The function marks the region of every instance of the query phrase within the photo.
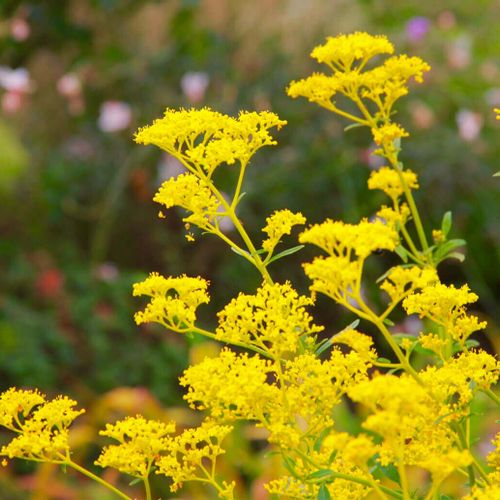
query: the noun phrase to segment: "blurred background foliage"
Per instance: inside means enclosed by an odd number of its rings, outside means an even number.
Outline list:
[[[316,105],[286,97],[285,85],[320,69],[307,54],[327,36],[359,30],[388,35],[399,51],[422,57],[433,67],[425,82],[400,101],[398,119],[412,135],[404,141],[403,160],[420,175],[421,188],[416,197],[425,219],[437,229],[445,210],[454,211],[453,237],[467,238],[466,263],[444,263],[441,269],[443,281],[468,284],[482,297],[476,308],[490,323],[486,348],[498,351],[500,268],[499,181],[492,178],[500,157],[499,129],[491,108],[500,106],[500,45],[497,1],[363,0],[256,0],[249,2],[238,0],[1,0],[0,11],[0,387],[35,385],[51,395],[64,391],[91,409],[82,429],[101,422],[93,408],[108,399],[128,402],[124,405],[109,403],[114,415],[142,409],[145,397],[153,405],[152,416],[162,413],[162,405],[178,406],[181,400],[176,378],[188,361],[200,358],[214,346],[176,337],[155,327],[136,328],[132,313],[141,306],[131,295],[131,285],[153,270],[164,274],[197,273],[211,280],[212,303],[204,309],[203,322],[213,326],[216,312],[241,290],[252,290],[259,282],[255,271],[214,238],[199,238],[194,245],[185,241],[181,214],[170,211],[162,221],[151,198],[162,181],[180,172],[177,162],[156,149],[133,144],[133,131],[160,116],[166,107],[209,106],[232,115],[243,109],[272,109],[289,123],[278,135],[279,146],[258,152],[249,169],[241,215],[250,233],[260,242],[265,217],[278,207],[302,211],[311,223],[330,217],[354,222],[373,213],[384,198],[366,190],[369,171],[377,166],[366,130],[343,131],[344,123]],[[260,485],[271,470],[268,457],[258,464],[248,458],[259,449],[259,436],[254,437],[255,451],[236,446],[238,471],[252,498],[264,498]],[[43,498],[79,498],[82,493],[54,481],[49,467],[24,476],[23,491],[43,491],[40,480],[54,489]],[[302,291],[308,287],[299,265],[310,256],[306,250],[273,264],[277,280],[290,279]],[[353,320],[326,300],[318,299],[317,314],[331,335]],[[390,257],[384,256],[373,264],[373,278]],[[221,185],[229,184],[230,171],[220,177]],[[17,465],[21,474],[34,470]],[[193,417],[182,414],[186,425]],[[82,498],[94,498],[88,489]],[[406,323],[406,331],[419,327]]]

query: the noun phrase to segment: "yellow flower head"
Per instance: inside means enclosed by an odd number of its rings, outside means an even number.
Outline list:
[[[154,201],[163,205],[167,208],[174,206],[179,206],[192,213],[182,220],[188,224],[193,224],[204,230],[210,231],[216,222],[217,216],[224,215],[218,212],[219,206],[219,201],[211,192],[207,185],[201,182],[198,177],[190,173],[185,173],[164,182],[154,197]]]
[[[467,315],[465,305],[478,301],[478,296],[470,291],[469,287],[465,285],[458,289],[452,285],[448,286],[440,283],[437,283],[423,288],[420,292],[414,293],[404,299],[403,306],[408,314],[417,313],[421,318],[426,317],[443,326],[451,337],[462,345],[467,338],[474,332],[486,328],[486,322],[479,322],[477,316]]]
[[[199,305],[210,302],[207,291],[208,283],[204,278],[183,276],[166,278],[156,273],[151,273],[149,277],[142,282],[134,284],[133,291],[134,296],[146,295],[152,298],[144,311],[140,311],[135,314],[135,320],[137,324],[155,322],[162,324],[175,331],[189,331],[196,321],[196,310]]]
[[[201,174],[203,172],[210,177],[217,166],[223,163],[232,164],[237,161],[246,164],[252,155],[263,146],[277,144],[268,131],[273,127],[281,128],[287,122],[279,119],[276,114],[266,111],[258,113],[254,112],[241,112],[237,119],[214,111],[208,108],[198,110],[194,109],[187,110],[183,109],[179,110],[167,109],[163,118],[155,120],[152,125],[141,128],[135,135],[136,142],[144,144],[154,144],[181,160],[188,168]]]
[[[0,423],[18,434],[8,445],[2,447],[0,454],[12,458],[19,458],[57,463],[62,463],[69,458],[68,428],[75,418],[85,411],[72,409],[78,403],[64,396],[59,396],[52,400],[47,401],[44,396],[36,392],[19,390],[11,388],[0,396]]]
[[[393,200],[395,200],[403,194],[404,190],[401,178],[401,176],[409,189],[418,189],[419,185],[418,184],[417,175],[409,169],[399,172],[389,167],[385,166],[375,171],[372,171],[368,180],[368,188],[371,190],[379,189],[385,193]]]
[[[402,127],[394,123],[388,123],[376,128],[372,128],[372,132],[374,140],[377,145],[382,145],[387,148],[394,147],[394,141],[403,137],[408,137],[409,135]]]
[[[494,111],[496,114],[496,119],[499,120],[500,120],[500,109],[496,108],[495,107]]]
[[[214,476],[207,477],[207,469],[213,471],[216,466],[216,459],[226,451],[221,447],[221,442],[232,430],[232,426],[218,425],[210,421],[205,421],[199,427],[187,429],[168,442],[168,452],[156,461],[157,469],[156,473],[170,477],[173,482],[170,488],[172,492],[178,491],[185,481],[194,480],[202,480],[208,482],[214,482]],[[218,498],[233,498],[232,493],[234,483],[229,484],[224,482]]]
[[[234,299],[218,314],[219,320],[219,325],[216,331],[217,338],[222,341],[256,345],[277,357],[281,357],[285,353],[297,353],[301,339],[306,340],[306,337],[324,329],[312,323],[312,317],[306,312],[305,307],[314,303],[312,299],[298,294],[288,282],[284,284],[263,284],[257,291],[255,295],[247,295],[242,293]]]
[[[376,217],[384,222],[384,223],[398,231],[401,227],[405,225],[410,215],[410,209],[406,203],[401,203],[398,207],[398,209],[391,208],[384,205],[376,212]]]
[[[294,213],[287,209],[275,211],[270,217],[266,218],[266,226],[261,230],[267,234],[268,238],[263,241],[262,248],[268,252],[272,252],[280,240],[283,235],[289,235],[293,226],[305,224],[306,220],[304,216],[300,213]]]
[[[256,355],[251,357],[246,354],[237,354],[228,349],[223,349],[217,358],[207,358],[202,362],[188,368],[180,379],[180,384],[188,387],[188,392],[184,397],[188,402],[191,408],[199,410],[209,410],[211,416],[218,419],[228,419],[243,418],[251,420],[259,420],[264,408],[272,401],[279,400],[279,388],[267,382],[268,377],[273,371],[271,362]]]
[[[423,288],[438,281],[438,276],[435,268],[421,268],[417,266],[406,267],[400,266],[394,266],[388,273],[386,278],[379,287],[390,296],[391,303],[395,303],[401,300],[411,291],[417,288]]]
[[[315,47],[311,53],[311,57],[321,63],[325,63],[334,70],[343,71],[349,71],[352,67],[355,61],[363,64],[376,55],[381,54],[392,54],[395,49],[385,36],[374,36],[361,32],[357,32],[349,35],[342,35],[335,37],[328,37],[326,43]]]
[[[333,342],[337,344],[342,344],[346,345],[356,352],[360,357],[368,362],[375,360],[377,358],[377,354],[373,346],[373,341],[371,337],[356,330],[353,329],[349,329],[333,337]]]
[[[100,435],[110,437],[121,444],[106,446],[94,464],[104,467],[112,467],[126,474],[145,479],[149,474],[153,463],[163,451],[167,450],[170,439],[169,435],[175,431],[175,424],[148,420],[139,415],[135,417],[129,417],[114,424],[107,424],[105,431],[100,431]]]
[[[324,223],[312,225],[311,227],[300,234],[299,239],[300,243],[310,243],[319,247],[332,256],[347,257],[355,253],[359,258],[363,259],[375,251],[384,249],[394,251],[398,242],[398,236],[396,231],[379,220],[372,222],[364,219],[358,224],[348,224],[341,221],[334,221],[327,219]]]

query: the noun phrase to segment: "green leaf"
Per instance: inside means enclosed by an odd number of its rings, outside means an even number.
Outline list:
[[[408,252],[403,246],[399,245],[395,248],[395,251],[397,254],[405,263],[408,262]]]
[[[400,476],[398,471],[396,467],[392,464],[386,466],[382,466],[378,461],[375,466],[369,472],[377,479],[382,479],[384,476],[397,484],[400,484]]]
[[[480,346],[480,344],[477,340],[473,339],[469,339],[465,341],[465,345],[467,348],[476,347]]]
[[[441,230],[445,237],[448,235],[450,230],[452,226],[452,213],[451,211],[447,211],[444,215],[441,224]]]
[[[143,480],[140,478],[137,478],[133,479],[130,483],[129,481],[129,486],[132,486],[137,484],[141,482]]]
[[[238,255],[243,256],[250,256],[249,252],[246,251],[242,249],[239,249],[235,247],[231,246],[231,250]]]
[[[355,123],[345,127],[344,130],[346,132],[352,129],[362,127],[366,125],[359,123]]]
[[[497,171],[494,175],[493,173],[493,177],[500,177],[500,171],[498,173]]]
[[[396,323],[393,323],[390,319],[386,318],[387,319],[384,319],[383,323],[391,327],[396,325],[394,324]]]
[[[293,247],[283,251],[277,254],[270,259],[268,263],[274,262],[274,261],[286,256],[293,254],[300,250],[305,246],[303,245],[299,245],[294,247]]]
[[[355,329],[358,325],[360,321],[361,320],[357,319],[351,323],[342,330],[334,335],[330,338],[329,339],[325,339],[319,343],[317,348],[315,352],[318,356],[322,353],[327,349],[334,343],[334,339],[341,334],[347,331]]]
[[[379,357],[377,360],[377,362],[382,363],[388,363],[392,364],[392,361],[388,359],[383,357]]]
[[[331,500],[331,496],[326,485],[324,484],[322,484],[319,489],[317,497],[317,500]]]
[[[295,470],[296,462],[296,461],[292,459],[292,458],[285,455],[284,457],[283,455],[283,461],[284,465],[287,470],[293,477],[297,477],[297,474]]]
[[[330,433],[333,427],[332,426],[328,426],[322,431],[315,442],[313,447],[314,451],[319,452],[321,448],[321,446],[324,440]]]
[[[465,258],[465,255],[459,252],[452,252],[447,255],[446,258],[452,258],[457,260],[461,262],[464,262]]]
[[[328,469],[321,469],[314,472],[307,476],[306,480],[312,482],[316,482],[318,483],[323,482],[327,480],[333,480],[334,476],[332,470]]]

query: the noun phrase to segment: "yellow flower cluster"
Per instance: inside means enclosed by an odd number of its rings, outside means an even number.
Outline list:
[[[275,211],[270,217],[266,218],[266,226],[261,230],[267,234],[268,238],[263,241],[262,248],[269,253],[272,253],[277,244],[279,243],[282,236],[290,234],[293,226],[305,224],[307,219],[300,213],[294,213],[287,209]]]
[[[74,407],[77,403],[65,396],[59,396],[52,400],[47,400],[45,396],[36,391],[28,391],[11,388],[0,395],[0,424],[18,434],[10,443],[2,447],[0,454],[11,458],[22,458],[28,460],[42,461],[54,463],[64,463],[69,456],[68,428],[75,418],[82,414],[85,410],[75,410]]]
[[[465,285],[458,289],[452,285],[448,286],[440,283],[437,283],[424,288],[419,292],[415,292],[403,300],[403,306],[408,314],[417,313],[421,318],[425,317],[444,327],[447,334],[454,340],[463,346],[468,337],[474,332],[485,328],[487,324],[485,321],[480,322],[476,316],[467,315],[464,305],[477,302],[478,296],[470,291],[469,287]]]
[[[305,273],[312,280],[311,291],[322,293],[341,303],[349,302],[349,294],[359,290],[364,260],[372,253],[379,250],[395,250],[399,240],[398,234],[395,229],[379,220],[370,223],[365,219],[355,225],[327,219],[324,223],[314,225],[300,234],[299,239],[300,243],[310,243],[316,245],[327,253],[328,257],[316,257],[313,262],[304,264]]]
[[[219,325],[216,331],[216,336],[219,340],[230,343],[253,345],[270,354],[273,358],[278,359],[286,354],[296,354],[301,344],[306,345],[314,340],[312,334],[322,331],[322,327],[313,324],[311,316],[306,312],[305,307],[314,303],[312,299],[298,294],[288,282],[284,284],[263,284],[254,295],[241,294],[233,300],[218,314]]]
[[[210,421],[205,421],[198,427],[184,430],[181,434],[170,440],[168,444],[168,452],[156,461],[157,469],[156,473],[170,477],[173,482],[170,488],[172,492],[177,491],[186,481],[193,480],[210,483],[218,489],[219,498],[232,498],[232,492],[234,488],[234,483],[229,484],[224,482],[218,486],[214,474],[217,458],[225,452],[221,446],[221,442],[232,430],[232,426],[218,425]]]
[[[153,199],[167,208],[174,206],[178,206],[192,213],[188,216],[183,218],[184,223],[195,225],[206,231],[212,230],[217,221],[217,216],[225,215],[219,211],[219,202],[206,185],[202,183],[198,177],[190,173],[185,173],[164,182]]]
[[[187,332],[192,328],[196,320],[196,310],[199,305],[210,302],[207,291],[208,283],[204,278],[183,276],[166,278],[156,273],[151,273],[149,277],[142,282],[133,285],[133,296],[140,296],[145,295],[152,298],[144,310],[135,313],[135,320],[137,324],[152,322],[160,323],[170,329],[180,332]]]
[[[402,267],[404,266],[396,266],[391,268],[386,277],[380,286],[380,289],[386,292],[389,296],[391,300],[391,304],[397,303],[414,290],[426,287],[438,281],[437,271],[433,268],[423,268],[416,266]]]
[[[367,362],[372,362],[377,358],[377,354],[373,346],[373,342],[372,338],[365,334],[359,332],[353,329],[349,329],[334,336],[333,343],[346,345],[358,354],[360,358]]]
[[[276,114],[266,111],[258,113],[254,112],[241,112],[237,119],[214,111],[208,108],[199,109],[179,110],[167,109],[163,118],[155,120],[152,125],[141,128],[136,134],[135,139],[137,143],[146,144],[153,144],[168,152],[199,173],[211,177],[215,169],[222,163],[233,164],[237,161],[246,164],[254,153],[263,146],[276,145],[275,141],[268,131],[273,128],[280,128],[287,123],[279,118]]]
[[[279,400],[279,390],[276,385],[267,383],[268,376],[274,372],[271,361],[263,359],[257,355],[250,357],[247,353],[237,354],[228,349],[223,349],[218,357],[212,358],[207,358],[199,364],[189,367],[180,379],[180,384],[188,387],[188,392],[184,397],[188,402],[191,408],[199,410],[208,410],[213,418],[222,420],[240,418],[251,420],[261,420],[263,409],[272,401]]]
[[[166,450],[171,439],[169,435],[175,431],[175,424],[149,420],[139,415],[135,417],[129,417],[114,424],[107,424],[105,430],[100,432],[101,435],[109,437],[119,442],[121,444],[106,446],[94,464],[104,467],[112,467],[126,474],[143,479],[147,478],[155,461]]]
[[[437,400],[441,401],[446,405],[444,413],[447,418],[460,418],[469,411],[468,406],[477,391],[489,389],[497,382],[500,376],[500,363],[492,356],[484,351],[462,352],[458,357],[450,359],[440,367],[430,366],[421,372],[422,381],[430,388],[432,393]]]
[[[446,409],[412,378],[406,375],[399,376],[385,375],[375,377],[351,388],[348,393],[353,400],[366,406],[371,412],[362,424],[363,428],[380,436],[382,440],[379,450],[379,460],[382,465],[394,464],[415,465],[423,468],[434,474],[449,474],[458,468],[467,466],[471,461],[470,453],[456,449],[454,435],[445,419]],[[446,463],[448,467],[442,467]]]
[[[404,190],[402,179],[403,178],[409,189],[418,189],[419,185],[418,184],[417,175],[409,169],[400,172],[386,166],[384,166],[377,170],[372,172],[368,181],[368,188],[372,190],[377,189],[381,190],[389,196],[394,202],[403,194]]]

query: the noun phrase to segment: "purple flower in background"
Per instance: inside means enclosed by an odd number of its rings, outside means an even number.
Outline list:
[[[407,22],[406,27],[406,33],[409,40],[413,42],[417,42],[423,39],[429,30],[430,26],[430,20],[423,16],[417,16],[412,18]]]
[[[125,129],[130,125],[132,117],[131,108],[127,103],[119,101],[105,101],[100,108],[100,114],[98,120],[98,126],[102,132],[116,132]]]

